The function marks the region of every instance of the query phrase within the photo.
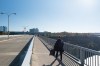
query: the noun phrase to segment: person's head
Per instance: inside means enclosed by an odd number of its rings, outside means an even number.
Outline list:
[[[61,36],[58,36],[58,40],[56,41],[61,42]]]
[[[59,39],[62,37],[59,35],[58,38]]]

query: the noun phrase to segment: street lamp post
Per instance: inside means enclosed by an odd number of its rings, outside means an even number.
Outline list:
[[[9,38],[9,19],[10,15],[14,14],[15,15],[17,14],[15,13],[10,13],[12,14],[2,13],[4,12],[0,13],[1,14],[6,14],[8,17],[8,40]]]

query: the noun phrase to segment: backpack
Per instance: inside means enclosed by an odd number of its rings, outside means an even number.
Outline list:
[[[63,49],[63,47],[64,43],[60,40],[62,39],[58,39],[55,44],[54,49],[57,51],[62,51]]]
[[[55,50],[53,48],[51,51],[50,49],[50,54],[48,54],[54,56],[55,54]]]

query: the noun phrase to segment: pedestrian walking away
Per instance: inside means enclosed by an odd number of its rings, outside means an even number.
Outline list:
[[[60,53],[60,61],[62,61],[62,55],[64,51],[63,46],[64,46],[64,42],[61,40],[60,35],[56,42],[54,46],[54,49],[56,53],[56,60],[58,56],[58,53]]]

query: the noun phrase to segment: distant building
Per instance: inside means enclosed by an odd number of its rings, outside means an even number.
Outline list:
[[[0,26],[0,32],[7,32],[7,27],[5,26]]]
[[[30,29],[30,33],[32,34],[40,32],[39,31],[39,29],[37,28],[32,28],[34,29]]]

